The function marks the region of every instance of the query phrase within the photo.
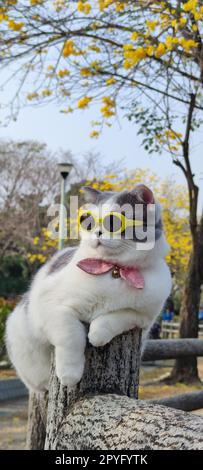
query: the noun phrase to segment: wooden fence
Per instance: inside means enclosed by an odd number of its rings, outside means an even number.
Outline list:
[[[174,339],[148,340],[142,355],[142,362],[145,362],[159,360],[175,359],[183,357],[203,357],[203,340],[197,339],[187,338],[189,339]],[[171,396],[166,397],[161,399],[150,400],[150,402],[185,411],[191,411],[203,408],[203,390]]]
[[[178,338],[179,336],[179,329],[180,325],[179,322],[169,321],[162,321],[161,328],[161,336],[163,339],[167,339]],[[199,337],[203,337],[203,324],[199,324]]]

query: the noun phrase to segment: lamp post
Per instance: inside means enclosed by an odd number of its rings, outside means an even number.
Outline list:
[[[61,193],[60,204],[59,225],[59,236],[58,249],[60,250],[64,248],[64,239],[65,231],[66,219],[65,198],[65,189],[67,178],[73,166],[72,163],[66,162],[68,163],[61,163],[57,165],[61,176]]]

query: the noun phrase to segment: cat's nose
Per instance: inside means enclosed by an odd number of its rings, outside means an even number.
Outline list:
[[[102,231],[100,230],[98,230],[95,232],[98,239],[99,238],[102,236]]]

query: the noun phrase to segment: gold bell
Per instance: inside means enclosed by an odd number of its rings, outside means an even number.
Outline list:
[[[115,278],[120,278],[121,277],[120,274],[120,268],[116,266],[115,266],[112,271],[112,277]]]

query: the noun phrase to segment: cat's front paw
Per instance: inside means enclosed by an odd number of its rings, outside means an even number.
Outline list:
[[[92,345],[96,347],[103,346],[110,342],[112,338],[112,335],[108,328],[104,326],[97,328],[91,324],[88,336],[89,340]]]
[[[82,365],[78,366],[72,365],[62,372],[62,370],[58,375],[59,381],[60,381],[62,385],[66,386],[69,388],[73,388],[81,379],[83,374],[84,366]]]

